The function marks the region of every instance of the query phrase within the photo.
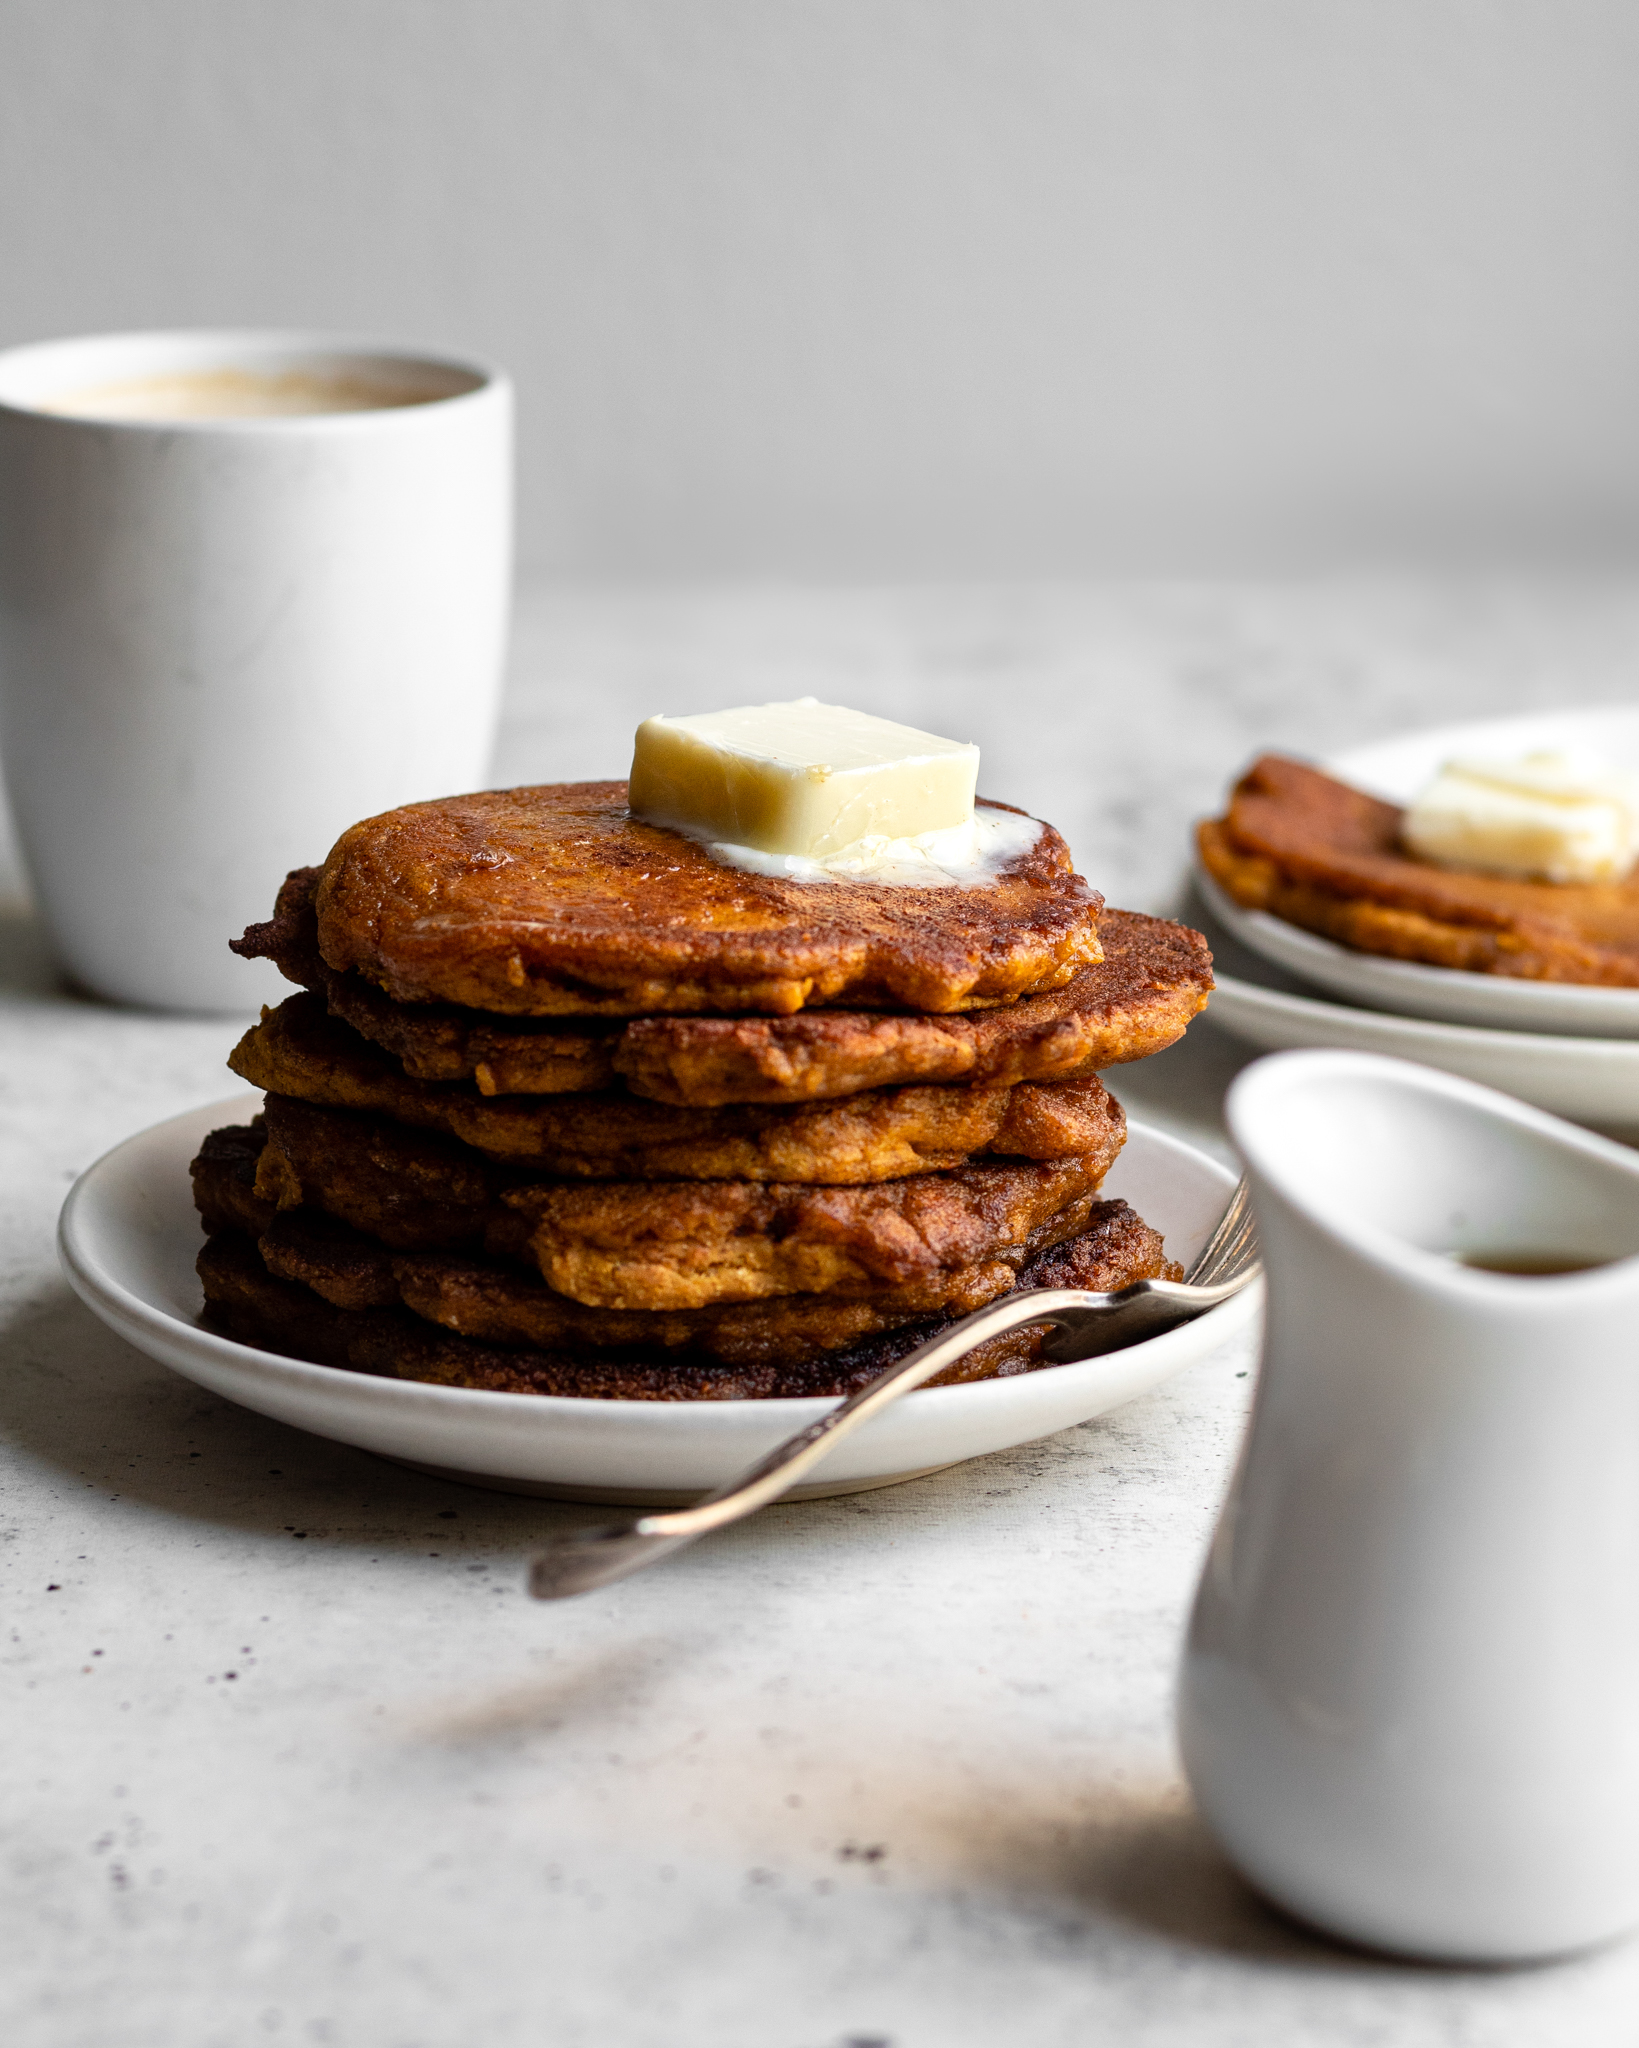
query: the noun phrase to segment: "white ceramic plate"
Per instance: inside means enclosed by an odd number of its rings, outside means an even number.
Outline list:
[[[1639,1039],[1639,991],[1523,981],[1400,961],[1355,951],[1264,912],[1248,910],[1231,899],[1207,872],[1198,871],[1197,886],[1217,921],[1245,946],[1306,983],[1365,1006],[1402,1016],[1511,1031],[1608,1040]]]
[[[1325,1002],[1304,992],[1285,971],[1236,942],[1236,935],[1222,931],[1212,903],[1199,918],[1214,949],[1216,986],[1207,1011],[1213,1022],[1260,1050],[1336,1048],[1378,1052],[1409,1059],[1489,1085],[1566,1118],[1625,1137],[1639,1137],[1639,1041],[1514,1032],[1445,1023]]]
[[[1451,970],[1357,952],[1267,914],[1241,909],[1203,874],[1201,891],[1222,924],[1252,950],[1321,990],[1398,1015],[1524,1033],[1639,1040],[1639,990],[1572,986]],[[1544,747],[1590,753],[1607,764],[1639,770],[1639,709],[1598,709],[1537,714],[1437,728],[1350,751],[1322,763],[1336,777],[1400,805],[1409,801],[1447,759],[1460,754],[1511,756]]]
[[[825,1398],[671,1404],[516,1395],[371,1378],[254,1349],[203,1329],[194,1261],[201,1242],[187,1166],[207,1131],[255,1114],[261,1098],[248,1095],[189,1112],[125,1141],[80,1177],[63,1208],[58,1244],[70,1282],[94,1313],[137,1348],[219,1395],[292,1425],[396,1459],[483,1484],[582,1499],[654,1504],[690,1499],[738,1474],[834,1402]],[[1252,1321],[1261,1290],[1255,1286],[1193,1323],[1111,1356],[1010,1378],[914,1392],[839,1446],[810,1495],[882,1484],[1042,1437],[1093,1417],[1149,1390]],[[1226,1169],[1176,1140],[1136,1124],[1106,1188],[1129,1201],[1164,1235],[1170,1255],[1187,1263],[1204,1242],[1234,1183]]]

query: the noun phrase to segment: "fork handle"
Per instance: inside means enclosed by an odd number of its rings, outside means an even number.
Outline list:
[[[689,1508],[645,1515],[620,1523],[579,1530],[559,1540],[532,1560],[528,1587],[536,1598],[563,1598],[624,1576],[670,1550],[738,1520],[780,1496],[832,1450],[835,1444],[900,1396],[931,1379],[983,1341],[1033,1322],[1056,1321],[1065,1310],[1115,1304],[1119,1297],[1077,1290],[1039,1289],[1013,1294],[970,1314],[887,1369],[861,1389],[773,1450],[750,1470]]]
[[[1066,1308],[1113,1304],[1116,1296],[1098,1296],[1081,1290],[1027,1290],[975,1311],[889,1367],[861,1389],[781,1445],[736,1480],[689,1508],[640,1518],[640,1525],[657,1533],[697,1535],[725,1524],[778,1497],[847,1435],[901,1395],[921,1385],[989,1339],[1033,1322],[1054,1321]]]
[[[688,1508],[575,1531],[557,1539],[530,1561],[529,1591],[539,1599],[564,1598],[619,1579],[706,1533],[740,1519],[783,1494],[848,1434],[902,1395],[927,1382],[985,1340],[1027,1324],[1043,1322],[1055,1326],[1043,1349],[1045,1359],[1064,1364],[1128,1344],[1200,1315],[1249,1283],[1260,1269],[1244,1177],[1183,1283],[1147,1279],[1113,1294],[1069,1289],[1029,1289],[1008,1295],[950,1326],[771,1451],[750,1471]]]

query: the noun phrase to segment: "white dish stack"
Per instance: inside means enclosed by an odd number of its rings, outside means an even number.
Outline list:
[[[1337,1048],[1393,1054],[1491,1086],[1579,1123],[1639,1136],[1639,990],[1535,982],[1439,968],[1359,953],[1264,913],[1243,910],[1202,873],[1196,885],[1216,930],[1207,932],[1220,956],[1210,1014],[1216,1023],[1262,1050]],[[1592,755],[1612,765],[1639,769],[1639,709],[1601,709],[1537,714],[1435,729],[1351,751],[1321,764],[1339,779],[1405,805],[1445,762],[1455,756],[1513,757],[1544,749]]]

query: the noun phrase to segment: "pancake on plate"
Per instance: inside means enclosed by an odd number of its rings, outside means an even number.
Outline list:
[[[446,1004],[397,1002],[356,971],[332,969],[319,951],[314,897],[321,870],[294,871],[280,890],[273,919],[251,927],[232,947],[245,958],[271,958],[286,978],[322,996],[331,1014],[391,1054],[412,1078],[446,1082],[470,1080],[486,1095],[594,1091],[623,1085],[634,1094],[679,1105],[805,1101],[918,1082],[998,1085],[1075,1078],[1157,1053],[1176,1041],[1207,1000],[1212,985],[1211,956],[1199,932],[1165,919],[1105,908],[1097,918],[1102,957],[1057,989],[977,1012],[935,1014],[827,1008],[778,1017],[661,1016],[614,1021],[505,1019]]]
[[[1098,1148],[1050,1162],[988,1160],[945,1171],[853,1186],[739,1181],[584,1182],[496,1172],[478,1155],[446,1140],[270,1096],[255,1191],[281,1208],[314,1207],[398,1249],[482,1247],[536,1269],[575,1298],[610,1307],[688,1306],[795,1291],[855,1293],[927,1279],[1050,1230],[1068,1236],[1077,1206],[1090,1201],[1124,1138],[1124,1122],[1115,1113]]]
[[[500,1391],[614,1399],[677,1400],[814,1397],[849,1394],[950,1324],[951,1314],[911,1319],[900,1327],[828,1348],[780,1340],[747,1352],[664,1350],[650,1338],[625,1347],[589,1347],[579,1333],[561,1346],[488,1343],[393,1307],[337,1308],[310,1288],[276,1276],[249,1237],[231,1231],[210,1237],[198,1260],[212,1324],[253,1345],[381,1376]],[[1026,1287],[1071,1287],[1113,1291],[1147,1277],[1177,1277],[1178,1268],[1164,1259],[1159,1239],[1124,1203],[1110,1202],[1071,1244],[1039,1255],[1022,1268],[1016,1284]],[[1013,1374],[1038,1367],[1045,1330],[1038,1327],[1009,1332],[978,1347],[928,1384],[940,1385]]]
[[[1401,845],[1402,810],[1297,761],[1271,755],[1259,759],[1235,787],[1226,816],[1200,825],[1197,844],[1203,865],[1230,897],[1247,909],[1261,910],[1360,951],[1448,968],[1542,981],[1639,988],[1639,880],[1583,884],[1523,880],[1441,866],[1414,857]]]
[[[932,1314],[963,1316],[1014,1289],[1022,1272],[1054,1248],[1051,1229],[969,1266],[860,1296],[795,1294],[686,1310],[612,1310],[579,1304],[512,1262],[488,1258],[480,1251],[402,1251],[312,1205],[282,1209],[255,1185],[268,1134],[260,1122],[211,1133],[193,1166],[195,1200],[209,1234],[240,1233],[253,1240],[268,1273],[306,1286],[336,1308],[363,1309],[399,1304],[456,1332],[490,1341],[550,1349],[570,1345],[643,1352],[691,1353],[736,1364],[806,1363],[867,1337],[925,1320]],[[1076,1256],[1122,1257],[1129,1280],[1172,1269],[1162,1258],[1160,1240],[1123,1204],[1099,1202],[1088,1207]]]
[[[806,882],[725,865],[684,834],[628,817],[621,783],[501,791],[406,807],[346,832],[321,869],[297,870],[235,950],[272,960],[305,991],[264,1014],[231,1055],[233,1070],[266,1092],[256,1124],[211,1134],[193,1165],[208,1321],[246,1341],[355,1370],[467,1386],[612,1398],[715,1399],[848,1392],[953,1319],[1022,1286],[1112,1287],[1178,1271],[1153,1229],[1100,1191],[1126,1127],[1097,1070],[1171,1045],[1207,999],[1211,959],[1200,936],[1168,921],[1103,910],[1051,827],[1028,824],[980,883]],[[952,1370],[959,1379],[1039,1365],[1041,1330],[1009,1335]]]
[[[1103,899],[1075,873],[1063,838],[1044,824],[1029,849],[1004,862],[989,887],[902,888],[849,880],[816,885],[725,866],[693,839],[629,815],[624,781],[488,792],[405,807],[351,827],[325,861],[315,895],[319,949],[330,968],[357,970],[400,1002],[444,1001],[508,1016],[585,1016],[758,1012],[779,1015],[839,1001],[953,1013],[1060,987],[1100,954],[1096,921]]]
[[[1096,1075],[1078,1081],[966,1087],[926,1086],[887,1088],[812,1103],[679,1107],[621,1093],[485,1097],[466,1084],[432,1083],[409,1078],[391,1057],[330,1016],[311,994],[292,997],[246,1034],[227,1062],[243,1079],[274,1094],[336,1109],[367,1111],[416,1128],[443,1132],[487,1156],[567,1178],[738,1179],[847,1183],[886,1179],[962,1164],[970,1155],[993,1152],[1041,1159],[1071,1156],[1102,1144],[1112,1109]]]

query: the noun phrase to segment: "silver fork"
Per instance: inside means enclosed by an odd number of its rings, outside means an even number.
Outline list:
[[[706,1534],[740,1519],[782,1495],[849,1433],[989,1339],[1030,1323],[1052,1324],[1042,1355],[1053,1363],[1069,1363],[1127,1347],[1216,1308],[1262,1271],[1244,1178],[1183,1282],[1144,1280],[1110,1294],[1072,1289],[1029,1289],[1007,1296],[949,1326],[772,1451],[746,1473],[690,1507],[572,1531],[556,1538],[530,1561],[529,1592],[539,1600],[571,1597],[631,1574]]]

